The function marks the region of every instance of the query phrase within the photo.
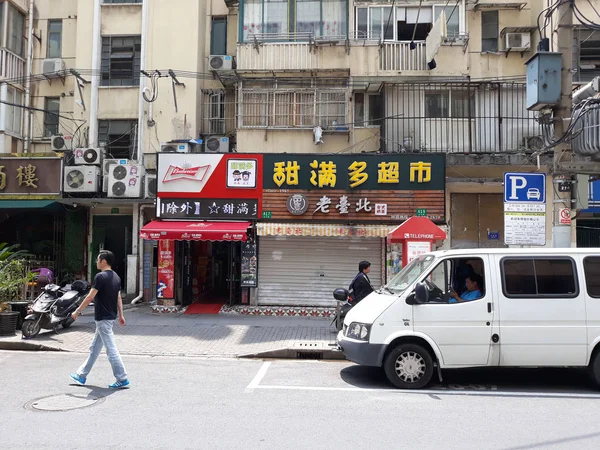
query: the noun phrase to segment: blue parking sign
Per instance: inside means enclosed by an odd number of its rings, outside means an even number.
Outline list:
[[[504,203],[529,203],[544,204],[546,201],[545,187],[546,181],[546,174],[542,173],[504,173]]]

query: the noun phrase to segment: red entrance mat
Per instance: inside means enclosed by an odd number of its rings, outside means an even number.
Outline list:
[[[195,303],[188,306],[184,314],[218,314],[224,304],[207,304]]]

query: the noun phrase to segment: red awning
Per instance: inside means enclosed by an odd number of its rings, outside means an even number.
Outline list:
[[[208,241],[247,241],[247,230],[251,223],[249,222],[182,222],[152,221],[144,226],[140,231],[140,238],[150,240],[185,240]]]
[[[387,236],[388,242],[392,243],[401,242],[408,240],[436,241],[446,239],[446,233],[436,225],[427,217],[421,217],[413,216],[408,219],[389,233]]]

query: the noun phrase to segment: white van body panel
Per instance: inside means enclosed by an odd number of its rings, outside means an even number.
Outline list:
[[[355,322],[373,324],[367,344],[380,351],[398,338],[417,337],[425,340],[432,348],[441,368],[491,366],[587,366],[595,346],[600,345],[600,281],[586,280],[583,263],[586,257],[600,258],[600,249],[532,249],[472,249],[450,250],[430,253],[436,257],[429,270],[445,259],[462,258],[481,258],[484,262],[484,298],[456,304],[432,303],[408,305],[405,300],[414,289],[414,284],[400,295],[391,295],[384,291],[374,293],[351,310],[346,317],[345,325]],[[502,259],[507,258],[571,258],[575,266],[576,280],[576,291],[569,295],[532,297],[511,295],[505,291]],[[590,295],[589,283],[597,285],[595,298]],[[418,281],[425,279],[428,274],[424,272]],[[344,339],[342,334],[340,341],[342,348]]]

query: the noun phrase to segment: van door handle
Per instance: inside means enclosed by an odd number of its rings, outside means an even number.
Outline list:
[[[492,304],[493,303],[489,302],[487,304],[488,313],[491,313],[492,311]]]

